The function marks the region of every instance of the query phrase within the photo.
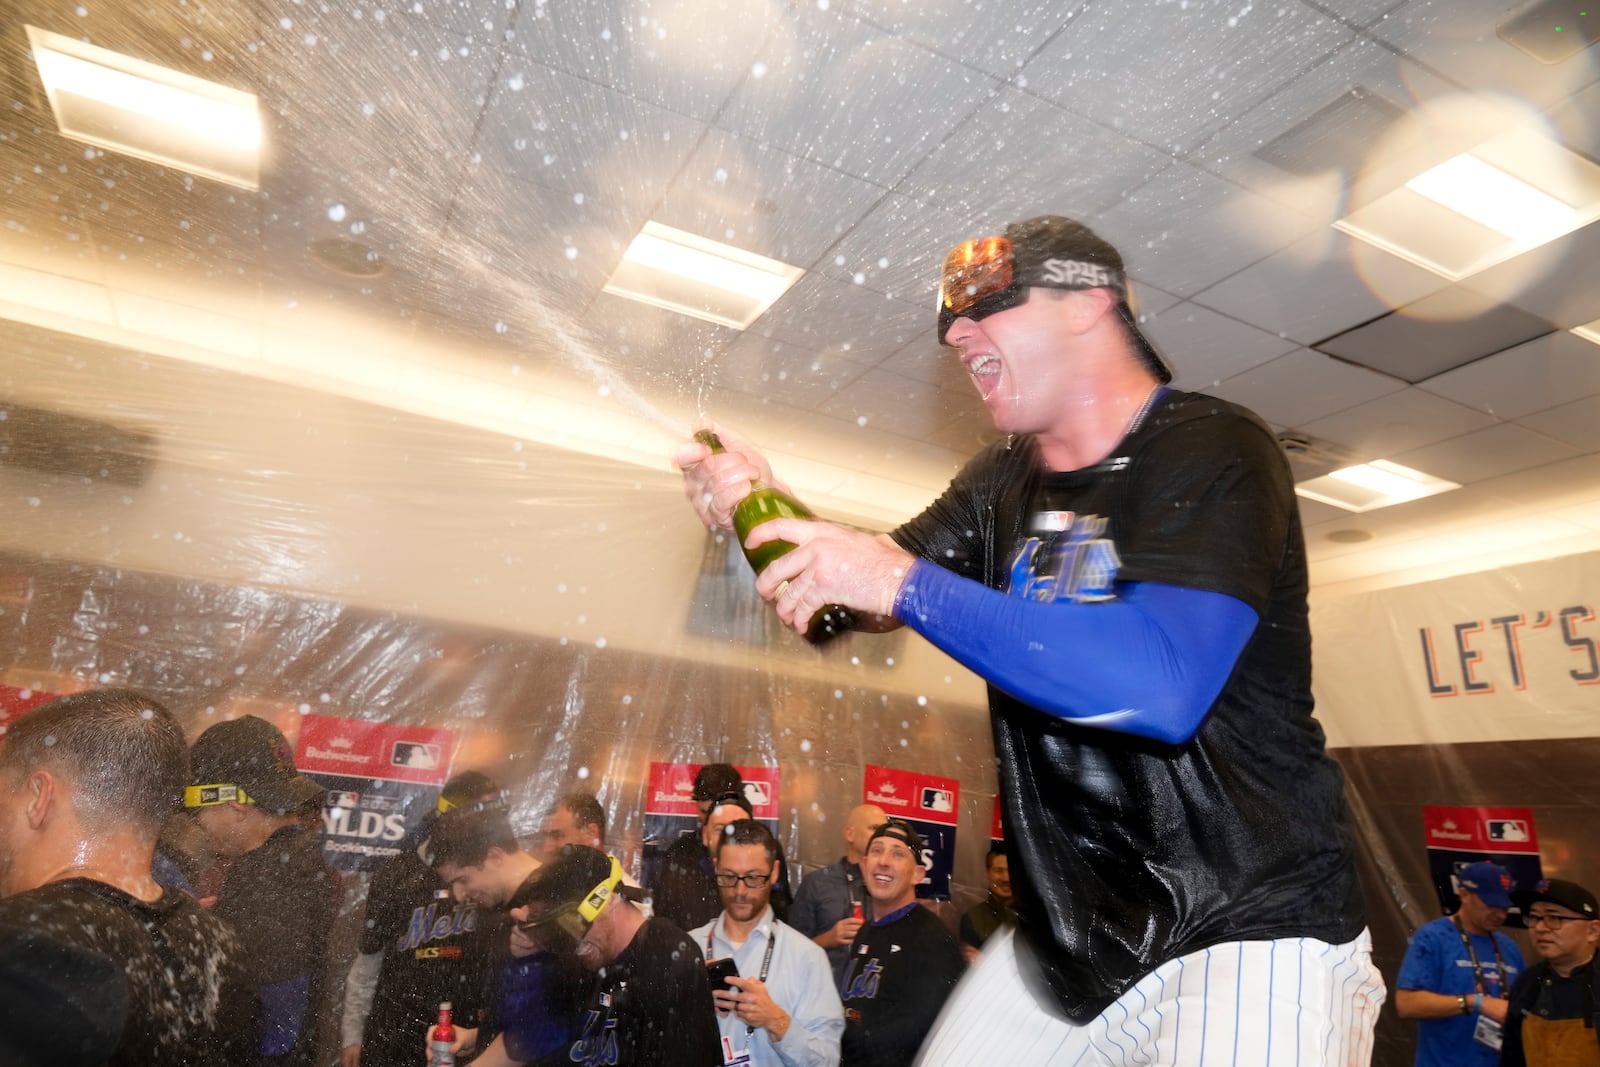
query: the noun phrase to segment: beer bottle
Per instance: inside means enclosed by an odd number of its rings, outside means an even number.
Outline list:
[[[447,1001],[440,1004],[437,1023],[429,1044],[428,1067],[455,1067],[456,1057],[452,1049],[456,1038],[452,1017],[452,1003]]]
[[[785,517],[812,520],[815,513],[789,495],[757,479],[753,481],[750,493],[735,507],[733,514],[734,529],[742,551],[755,573],[760,574],[770,562],[795,548],[792,543],[780,540],[770,541],[753,549],[745,547],[745,540],[753,528],[773,518]],[[827,605],[818,610],[811,618],[804,638],[814,645],[820,645],[854,628],[859,620],[856,613],[840,605]],[[717,435],[708,429],[694,433],[694,439],[716,454],[726,450]]]

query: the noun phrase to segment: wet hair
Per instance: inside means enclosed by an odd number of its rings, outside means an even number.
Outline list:
[[[715,849],[718,858],[725,845],[761,845],[770,863],[777,864],[779,851],[776,839],[764,824],[754,819],[748,818],[729,823],[718,836]]]
[[[722,793],[712,800],[711,804],[702,819],[702,825],[709,823],[712,814],[719,807],[731,805],[737,806],[743,809],[747,817],[753,817],[753,806],[742,790]]]
[[[436,868],[444,864],[460,867],[482,867],[491,849],[497,847],[508,853],[520,851],[521,847],[512,828],[507,810],[499,805],[480,804],[447,812],[439,817],[429,838],[426,860],[429,865]]]
[[[584,792],[573,792],[559,798],[556,807],[564,807],[571,812],[578,826],[595,825],[601,843],[605,841],[607,825],[607,817],[604,808],[593,794]]]
[[[1003,842],[995,842],[990,845],[985,858],[985,866],[986,870],[992,869],[996,859],[1008,859],[1009,855],[1006,847]]]
[[[0,772],[15,781],[40,768],[58,774],[71,788],[73,809],[87,830],[104,832],[117,828],[131,829],[154,842],[170,814],[180,809],[189,773],[188,749],[182,729],[161,703],[129,689],[101,689],[65,696],[29,711],[9,727],[0,746]]]

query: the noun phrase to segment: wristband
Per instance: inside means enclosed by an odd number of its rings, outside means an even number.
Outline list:
[[[1481,1014],[1483,998],[1483,995],[1480,993],[1476,995],[1475,1006],[1474,1011],[1479,1014]]]

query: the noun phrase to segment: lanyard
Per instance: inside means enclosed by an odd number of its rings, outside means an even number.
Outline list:
[[[1459,916],[1452,916],[1451,919],[1469,956],[1474,971],[1476,992],[1480,994],[1487,994],[1485,976],[1481,964],[1473,946],[1460,921]],[[1487,935],[1493,949],[1497,966],[1497,974],[1496,985],[1505,988],[1506,970],[1498,943],[1491,930]]]
[[[758,980],[764,984],[767,979],[775,948],[778,921],[775,917],[768,925],[767,933],[768,941],[764,954]],[[715,928],[714,920],[707,933],[706,951],[708,956],[714,951],[713,940]],[[746,1035],[747,1043],[755,1028],[747,1023]]]

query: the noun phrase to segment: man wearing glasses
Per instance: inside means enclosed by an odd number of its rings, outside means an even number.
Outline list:
[[[724,909],[718,918],[690,932],[691,939],[703,951],[710,968],[724,1063],[776,1067],[834,1067],[839,1061],[843,1014],[826,953],[812,941],[777,919],[770,903],[777,868],[778,843],[764,825],[752,818],[731,823],[715,842],[715,879]]]
[[[782,540],[798,547],[767,565],[756,586],[786,624],[803,631],[818,608],[835,603],[859,612],[875,630],[905,623],[989,682],[1004,829],[1021,905],[1021,934],[998,933],[928,1041],[923,1065],[1113,1057],[1148,1063],[1365,1064],[1384,986],[1373,964],[1338,768],[1312,715],[1306,561],[1291,475],[1274,432],[1252,413],[1220,399],[1168,388],[1173,375],[1138,327],[1121,255],[1081,223],[1048,215],[957,246],[943,260],[936,337],[956,352],[1003,437],[966,465],[933,506],[880,538],[825,522],[773,518],[752,531],[746,547]],[[676,454],[689,500],[705,522],[724,529],[754,479],[780,485],[756,449],[719,428],[725,454],[691,443]]]
[[[584,969],[595,974],[580,1021],[578,1033],[561,1062],[628,1067],[714,1067],[724,1061],[718,1048],[714,1009],[702,955],[692,941],[667,919],[646,917],[629,898],[635,891],[623,885],[621,868],[614,857],[585,846],[567,846],[559,858],[546,865],[512,902],[512,916],[523,936],[542,951],[575,958]]]
[[[1600,1067],[1600,1032],[1595,1014],[1600,1010],[1600,991],[1596,987],[1594,960],[1600,940],[1600,907],[1593,893],[1571,881],[1553,879],[1540,882],[1536,889],[1511,894],[1522,912],[1539,962],[1526,970],[1512,986],[1500,1062],[1505,1067]]]

